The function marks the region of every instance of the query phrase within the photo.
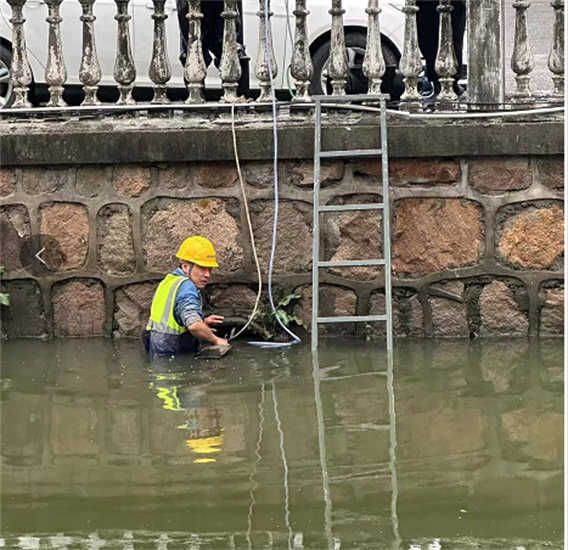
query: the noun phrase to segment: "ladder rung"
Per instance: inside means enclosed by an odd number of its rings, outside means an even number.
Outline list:
[[[358,204],[336,205],[330,205],[320,206],[318,210],[321,212],[331,212],[335,211],[339,212],[348,211],[354,211],[377,210],[385,208],[383,203],[370,203],[368,204]]]
[[[333,267],[356,267],[379,266],[384,266],[386,262],[385,259],[380,259],[378,260],[356,260],[334,261],[322,261],[318,262],[318,267],[324,268]]]
[[[358,322],[374,322],[387,321],[387,315],[370,315],[368,316],[346,316],[324,317],[318,317],[317,320],[318,323],[335,323]]]
[[[365,150],[335,151],[324,151],[319,153],[320,158],[326,158],[349,157],[357,157],[378,156],[382,155],[382,149],[363,149]]]

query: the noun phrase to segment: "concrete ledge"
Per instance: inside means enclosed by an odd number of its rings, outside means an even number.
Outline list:
[[[4,166],[177,162],[228,160],[234,159],[230,121],[226,115],[212,122],[187,116],[167,118],[138,117],[47,121],[19,121],[1,120],[0,125],[0,160]],[[459,120],[405,120],[395,115],[389,121],[389,156],[395,158],[414,157],[460,157],[502,155],[557,155],[564,153],[564,124],[561,118],[531,121],[514,121],[466,119]],[[325,149],[359,149],[379,147],[378,118],[373,116],[334,115],[329,117],[324,130],[323,145]],[[242,160],[266,160],[272,158],[273,146],[271,121],[263,114],[261,118],[239,118],[237,130],[239,153]],[[293,116],[279,122],[279,159],[313,159],[314,131],[312,122]]]

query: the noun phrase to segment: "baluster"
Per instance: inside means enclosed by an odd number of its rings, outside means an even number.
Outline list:
[[[201,12],[201,0],[189,0],[189,10],[187,16],[189,22],[188,45],[188,52],[184,72],[184,77],[187,83],[189,94],[186,104],[200,104],[205,102],[204,91],[203,93],[207,72],[207,68],[204,59],[201,37],[201,22],[203,15]]]
[[[452,102],[457,100],[457,95],[453,89],[454,80],[454,76],[457,72],[457,60],[453,44],[453,36],[451,14],[453,8],[451,5],[451,0],[439,0],[439,4],[436,8],[440,15],[438,50],[435,65],[435,70],[438,75],[441,89],[437,99],[441,102]]]
[[[131,17],[128,13],[129,0],[115,0],[117,8],[117,13],[114,18],[118,22],[117,39],[117,52],[114,69],[114,78],[117,83],[120,94],[120,98],[117,102],[118,105],[131,105],[135,104],[132,94],[133,83],[136,77],[136,70],[131,48],[129,21]]]
[[[255,66],[255,75],[259,81],[261,93],[257,101],[262,102],[272,101],[271,82],[271,73],[274,80],[278,72],[278,68],[274,53],[272,34],[270,19],[274,13],[270,11],[270,0],[259,0],[259,11],[256,13],[259,18],[259,49]],[[270,57],[270,69],[269,64],[268,54]],[[268,16],[268,25],[265,23]]]
[[[29,108],[32,106],[28,98],[29,85],[32,83],[32,71],[28,59],[25,39],[23,10],[26,0],[7,0],[12,10],[12,16],[10,20],[12,24],[12,42],[13,46],[11,68],[11,79],[14,84],[15,100],[12,106],[14,108]]]
[[[62,97],[64,89],[63,85],[66,81],[67,77],[67,73],[63,56],[60,27],[62,19],[59,14],[60,6],[63,0],[45,0],[48,7],[48,16],[46,20],[49,24],[48,47],[48,54],[45,75],[46,82],[49,86],[50,99],[46,107],[64,107],[66,104]]]
[[[381,39],[379,15],[382,11],[378,4],[378,0],[369,0],[367,9],[365,10],[368,15],[367,40],[366,50],[363,63],[363,74],[369,79],[368,94],[375,95],[381,95],[381,90],[382,76],[385,74],[386,67],[382,50]]]
[[[100,101],[97,98],[98,83],[100,82],[102,74],[97,54],[94,29],[94,22],[96,18],[93,12],[93,7],[95,0],[79,0],[82,8],[82,14],[80,19],[83,23],[82,36],[82,56],[79,74],[79,79],[83,85],[85,97],[81,105],[99,105]]]
[[[220,70],[224,94],[222,98],[222,102],[232,103],[238,101],[237,91],[239,78],[241,78],[242,72],[237,50],[236,27],[236,19],[238,15],[236,0],[224,0],[224,10],[221,15],[224,19],[224,27],[222,51],[222,56],[220,66]]]
[[[296,8],[293,12],[296,18],[295,33],[295,45],[291,63],[291,74],[295,81],[296,94],[294,100],[297,101],[310,101],[311,99],[309,91],[310,81],[313,74],[313,65],[308,44],[308,37],[307,17],[310,13],[306,8],[306,0],[296,0]]]
[[[512,6],[516,9],[515,20],[515,29],[514,46],[511,63],[511,67],[516,75],[517,88],[513,95],[514,99],[520,102],[528,102],[534,100],[530,87],[530,73],[534,67],[534,61],[528,38],[527,25],[527,16],[526,11],[530,7],[530,3],[525,0],[515,0]]]
[[[418,108],[420,104],[421,96],[418,89],[419,76],[422,70],[422,64],[421,55],[418,44],[418,39],[416,15],[419,9],[416,5],[416,0],[406,0],[403,10],[405,14],[405,28],[403,53],[400,64],[400,68],[404,76],[405,90],[401,97],[402,104],[401,107],[406,110],[413,110]]]
[[[554,90],[551,96],[555,99],[564,100],[564,7],[564,0],[552,0],[551,5],[553,7],[555,15],[554,28],[554,35],[552,48],[548,61],[548,67],[553,74],[552,78],[554,85]]]
[[[338,95],[345,95],[345,90],[349,73],[349,67],[346,49],[343,21],[343,15],[345,11],[342,7],[342,0],[332,0],[332,9],[328,11],[332,17],[331,39],[330,54],[328,65],[328,71],[331,78],[331,82],[333,94]]]
[[[153,50],[152,57],[149,69],[149,76],[154,85],[154,96],[151,103],[156,104],[165,104],[170,103],[167,94],[167,83],[171,77],[171,67],[168,56],[166,35],[165,20],[169,17],[165,13],[165,4],[166,0],[153,0],[154,12],[151,17],[154,21],[154,29]]]

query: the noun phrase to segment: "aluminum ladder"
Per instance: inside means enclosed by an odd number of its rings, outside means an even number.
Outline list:
[[[392,318],[391,250],[390,235],[390,208],[388,174],[388,155],[385,95],[346,95],[344,96],[314,96],[315,104],[314,184],[312,287],[312,350],[318,350],[318,330],[320,324],[329,323],[365,322],[386,322],[386,331],[387,351],[391,353],[393,349]],[[319,317],[319,269],[333,267],[362,267],[364,266],[384,266],[385,278],[384,282],[385,292],[386,315],[345,316]],[[320,261],[320,214],[327,212],[366,211],[369,210],[383,210],[383,250],[384,258],[372,260],[328,261]],[[320,205],[320,193],[321,159],[372,157],[382,158],[382,203],[366,204]],[[322,151],[322,106],[333,108],[333,104],[342,103],[361,102],[380,103],[380,127],[381,149],[371,149],[331,151]]]

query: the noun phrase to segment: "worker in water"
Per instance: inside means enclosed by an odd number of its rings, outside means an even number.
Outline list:
[[[181,245],[176,255],[181,261],[181,265],[160,283],[154,295],[148,324],[142,336],[146,351],[152,355],[171,356],[182,353],[192,353],[197,351],[200,340],[214,345],[229,346],[228,341],[217,336],[213,327],[222,323],[223,317],[214,314],[204,318],[200,291],[204,289],[209,281],[212,269],[218,267],[214,247],[208,239],[200,236],[194,236],[185,240]]]

